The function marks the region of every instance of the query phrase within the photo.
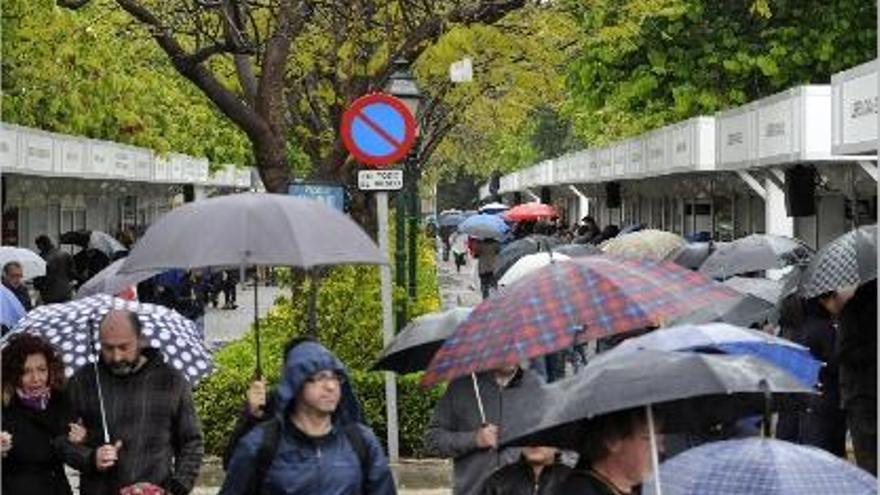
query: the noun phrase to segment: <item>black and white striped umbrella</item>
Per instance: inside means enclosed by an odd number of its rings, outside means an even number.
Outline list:
[[[856,286],[877,278],[877,225],[870,225],[861,227],[845,234],[832,241],[821,249],[811,262],[804,276],[801,287],[802,295],[808,299],[829,292],[844,288]]]
[[[161,352],[166,362],[182,372],[191,383],[195,383],[212,371],[213,365],[210,353],[203,343],[194,322],[163,306],[124,300],[104,294],[100,294],[65,303],[41,306],[28,313],[0,343],[4,343],[11,335],[26,332],[44,337],[58,349],[65,366],[65,372],[69,376],[82,366],[95,361],[100,346],[97,333],[100,320],[112,309],[125,309],[136,313],[142,325],[142,332],[148,346],[155,348]]]

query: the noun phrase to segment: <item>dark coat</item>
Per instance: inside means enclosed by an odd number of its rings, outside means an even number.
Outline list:
[[[2,429],[13,436],[13,447],[2,461],[2,492],[10,494],[49,495],[70,495],[71,489],[65,475],[59,445],[60,439],[66,437],[69,423],[74,421],[71,408],[66,396],[62,393],[54,393],[46,410],[38,411],[21,404],[17,397],[13,397],[9,406],[3,408]]]
[[[273,402],[274,413],[282,425],[277,449],[273,460],[260,484],[264,494],[302,494],[345,495],[361,493],[365,495],[395,495],[396,490],[391,471],[379,441],[371,429],[359,422],[360,410],[342,364],[337,358],[317,343],[305,342],[289,350],[282,378],[275,391],[276,398]],[[333,370],[347,377],[341,384],[341,399],[334,416],[331,432],[321,437],[309,437],[295,427],[288,417],[307,378],[322,370]],[[249,493],[254,484],[257,471],[258,452],[262,444],[265,426],[261,424],[242,437],[229,462],[226,477],[219,493],[223,495],[241,495]],[[355,424],[368,449],[369,466],[361,466],[359,457],[343,430]]]
[[[837,344],[837,359],[839,363],[840,391],[842,402],[846,404],[856,399],[871,400],[876,406],[877,388],[877,280],[875,280],[858,288],[853,297],[845,306],[841,315]]]
[[[538,478],[535,480],[534,469],[522,458],[517,462],[500,468],[493,473],[483,486],[482,495],[555,495],[558,489],[569,475],[571,468],[561,463],[557,463],[543,468]]]
[[[4,280],[3,285],[13,293],[22,305],[26,312],[32,311],[33,307],[28,290],[26,286],[22,285],[15,287],[9,284]]]
[[[74,277],[73,262],[71,257],[68,253],[54,247],[47,252],[40,254],[46,262],[46,275],[35,279],[34,284],[39,291],[41,301],[45,304],[64,302],[69,301],[72,295],[71,287],[71,283]]]
[[[83,420],[88,433],[84,445],[75,446],[65,441],[65,461],[81,472],[81,493],[92,495],[117,495],[120,488],[138,482],[149,482],[161,486],[172,495],[184,495],[192,490],[200,469],[204,452],[202,432],[195,412],[189,383],[180,372],[164,362],[160,353],[154,349],[147,349],[143,352],[149,361],[131,375],[119,376],[112,373],[103,365],[98,366],[111,443],[121,440],[123,444],[117,464],[107,471],[98,472],[94,462],[96,449],[104,444],[102,424],[97,392],[94,367],[90,365],[80,368],[71,379],[68,388],[75,413]]]
[[[556,491],[556,495],[617,495],[620,493],[609,486],[590,471],[585,469],[575,469],[567,478],[560,488]],[[641,492],[638,488],[631,493],[636,494]]]

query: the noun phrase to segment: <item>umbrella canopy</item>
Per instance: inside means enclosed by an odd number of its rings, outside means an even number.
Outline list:
[[[465,220],[466,217],[460,212],[448,212],[440,215],[438,223],[439,227],[456,227]]]
[[[502,212],[508,210],[508,206],[501,203],[496,202],[492,202],[482,206],[478,209],[479,213],[497,214]]]
[[[642,328],[662,325],[666,320],[697,307],[737,296],[736,292],[697,273],[672,264],[649,259],[618,258],[611,256],[591,256],[552,264],[537,270],[510,286],[496,296],[483,301],[436,354],[423,380],[428,385],[478,371],[496,368],[554,352],[574,344]]]
[[[697,270],[709,256],[718,243],[706,242],[692,242],[684,245],[679,253],[674,259],[675,263],[693,270]]]
[[[821,449],[767,438],[747,438],[709,443],[684,452],[663,463],[660,467],[659,473],[662,489],[665,495],[841,495],[872,495],[877,493],[877,479],[854,465]],[[646,493],[653,494],[653,483],[645,483]]]
[[[551,252],[537,252],[539,253],[530,254],[518,259],[510,269],[505,272],[498,282],[499,287],[504,287],[509,286],[530,273],[551,263],[562,262],[572,259],[569,256]]]
[[[606,353],[613,356],[647,349],[671,351],[687,351],[692,350],[755,355],[789,372],[807,386],[815,386],[822,363],[814,358],[806,347],[794,343],[759,331],[723,323],[711,323],[702,325],[686,325],[659,329],[637,337],[628,339]]]
[[[533,221],[557,217],[558,213],[553,205],[548,205],[537,202],[530,202],[523,204],[517,205],[509,209],[503,216],[508,220],[516,222],[525,221]]]
[[[701,272],[712,278],[726,278],[743,273],[780,268],[793,264],[806,263],[813,255],[813,250],[800,240],[771,234],[754,234],[725,244],[716,244],[716,248],[699,268]]]
[[[92,230],[89,237],[88,248],[95,249],[100,251],[112,258],[117,253],[129,251],[125,246],[113,237],[105,232]]]
[[[22,318],[26,315],[26,310],[13,292],[4,285],[0,284],[0,325],[4,325],[8,328],[14,327],[18,322]]]
[[[91,238],[91,230],[82,229],[80,230],[66,232],[60,235],[59,240],[59,244],[70,244],[79,246],[83,248],[87,248]]]
[[[111,309],[125,309],[136,313],[142,325],[142,332],[150,346],[159,350],[167,362],[183,373],[193,384],[212,371],[212,362],[210,353],[203,344],[195,324],[178,313],[163,306],[122,300],[108,295],[101,294],[75,301],[41,306],[27,314],[3,340],[14,334],[25,332],[44,337],[60,351],[67,376],[72,375],[75,370],[89,363],[95,362],[96,353],[99,348],[98,327],[101,320]]]
[[[242,193],[196,201],[172,210],[154,223],[134,246],[118,273],[129,273],[137,271],[222,266],[276,265],[309,268],[326,265],[350,263],[381,264],[388,262],[386,257],[364,231],[347,216],[317,201],[278,194],[254,193]]]
[[[652,229],[648,229],[621,235],[606,241],[602,244],[603,252],[617,255],[639,257],[649,257],[661,260],[671,259],[678,255],[686,244],[685,240],[679,235],[669,232]]]
[[[877,254],[877,228],[875,224],[854,230],[837,238],[822,248],[809,265],[803,279],[802,292],[804,297],[811,298],[825,293],[843,288],[855,286],[877,278],[877,266],[876,262]]]
[[[494,265],[494,275],[496,280],[499,280],[507,270],[511,268],[517,260],[526,255],[543,251],[547,251],[556,246],[561,242],[558,238],[537,234],[533,234],[506,244],[502,247],[497,256]]]
[[[501,217],[495,215],[485,214],[478,214],[467,218],[463,222],[458,225],[458,231],[480,239],[491,239],[500,240],[508,233],[509,227]]]
[[[552,252],[566,255],[570,257],[580,257],[601,254],[602,252],[600,248],[591,244],[565,244],[563,245],[559,245],[552,248]]]
[[[460,323],[466,319],[473,309],[460,307],[445,311],[426,314],[412,320],[394,339],[383,351],[378,361],[374,365],[372,369],[394,371],[401,374],[423,371],[428,365],[433,356]]]
[[[751,294],[740,294],[737,298],[715,302],[699,308],[695,308],[681,315],[674,317],[667,321],[668,325],[698,324],[714,322],[723,322],[735,325],[747,327],[753,325],[759,325],[765,322],[775,322],[778,318],[778,309],[776,305]]]
[[[140,271],[128,274],[120,274],[118,273],[125,260],[121,259],[114,262],[96,274],[78,289],[76,293],[75,299],[80,299],[100,293],[111,295],[116,295],[129,287],[137,284],[160,273],[161,270]]]
[[[784,282],[779,280],[772,280],[764,278],[734,277],[724,280],[723,284],[730,287],[743,294],[750,294],[774,305],[778,303],[782,295]]]
[[[9,246],[0,246],[0,269],[8,262],[15,261],[22,265],[24,279],[32,279],[46,274],[46,262],[36,253],[28,249]]]
[[[502,438],[504,444],[550,445],[565,448],[578,448],[581,440],[577,434],[578,422],[601,415],[651,405],[656,415],[662,419],[665,431],[684,431],[734,420],[763,411],[769,399],[771,407],[779,407],[785,402],[780,399],[813,392],[788,373],[757,357],[742,355],[726,355],[643,350],[636,352],[606,357],[608,353],[599,355],[577,374],[543,387],[540,393],[533,393],[534,404],[545,404],[544,408],[532,408],[523,414],[527,420],[517,419],[516,425],[530,424],[518,431],[507,429]]]

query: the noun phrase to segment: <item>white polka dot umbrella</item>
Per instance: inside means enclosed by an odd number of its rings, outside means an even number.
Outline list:
[[[66,374],[70,376],[79,368],[94,361],[99,347],[97,331],[100,320],[112,309],[126,309],[136,313],[142,325],[142,331],[148,346],[159,350],[167,362],[182,372],[191,383],[195,383],[212,371],[213,365],[210,353],[202,342],[195,324],[175,311],[163,306],[124,300],[104,294],[99,294],[90,297],[65,303],[41,306],[28,313],[0,343],[4,343],[12,335],[25,332],[44,337],[58,349],[65,365]]]

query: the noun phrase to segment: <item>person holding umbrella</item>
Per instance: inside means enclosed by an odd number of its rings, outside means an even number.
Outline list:
[[[571,468],[560,461],[560,453],[557,448],[540,446],[529,446],[522,449],[522,456],[518,462],[499,468],[487,481],[483,488],[482,495],[555,495],[558,489],[570,474]]]
[[[635,408],[596,417],[583,423],[580,436],[583,442],[577,466],[572,473],[556,493],[560,495],[625,495],[637,493],[637,487],[652,474],[651,440],[646,415],[645,408]],[[657,447],[662,450],[662,436],[657,435]]]
[[[2,354],[2,431],[0,435],[0,448],[3,458],[2,492],[11,494],[24,493],[36,495],[67,495],[72,493],[61,460],[60,441],[66,434],[71,444],[79,444],[85,439],[86,431],[76,421],[64,391],[65,379],[62,361],[52,346],[41,338],[33,335],[23,334],[10,339]]]
[[[28,290],[23,281],[24,279],[23,268],[20,262],[14,261],[10,261],[3,266],[2,280],[2,284],[14,294],[21,303],[26,312],[31,310],[33,306],[29,295]]]
[[[486,479],[497,469],[514,462],[519,458],[520,449],[514,448],[499,449],[500,430],[505,427],[504,418],[514,416],[517,411],[504,410],[504,402],[518,391],[527,391],[540,386],[540,380],[532,371],[522,369],[518,366],[506,366],[491,371],[464,376],[451,382],[436,406],[425,433],[425,443],[429,451],[441,456],[453,458],[453,495],[474,495],[479,494]]]
[[[68,301],[72,298],[71,283],[74,277],[73,262],[69,254],[57,248],[49,237],[41,234],[35,241],[40,255],[46,262],[46,276],[34,278],[34,286],[39,290],[41,303],[48,304]]]
[[[192,490],[200,469],[204,452],[203,434],[194,407],[189,383],[181,372],[165,362],[159,351],[147,346],[147,341],[142,335],[142,325],[136,313],[119,309],[111,309],[99,324],[100,355],[98,364],[80,367],[70,380],[69,390],[76,417],[82,418],[88,433],[85,443],[79,446],[65,441],[65,461],[81,472],[81,492],[91,495],[117,495],[123,488],[140,483],[154,485],[173,495],[185,495]]]

